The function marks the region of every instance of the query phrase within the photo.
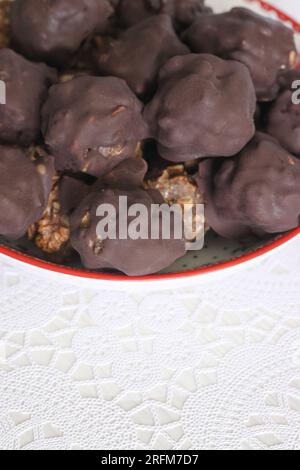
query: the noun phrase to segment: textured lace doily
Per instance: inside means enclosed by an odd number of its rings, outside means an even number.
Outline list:
[[[12,266],[8,259],[0,259],[0,449],[291,449],[300,450],[300,238],[285,248],[249,267],[235,272],[228,271],[222,279],[212,277],[191,287],[172,290],[139,292],[116,292],[82,288],[47,279],[41,275]],[[286,2],[273,0],[274,4],[299,13],[298,0]]]
[[[51,281],[34,273],[30,275],[2,260],[0,266],[0,449],[7,449],[252,449],[300,449],[300,238],[282,250],[259,261],[258,265],[235,273],[230,272],[221,280],[211,279],[187,289],[139,292],[116,292],[82,288]]]

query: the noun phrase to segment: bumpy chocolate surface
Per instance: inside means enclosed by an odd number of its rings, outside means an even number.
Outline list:
[[[280,22],[264,17],[244,8],[234,8],[229,13],[199,17],[195,22],[182,36],[193,52],[214,54],[223,58],[237,60],[245,64],[249,68],[254,82],[257,95],[260,100],[272,100],[278,92],[278,77],[281,71],[295,66],[297,57],[296,48],[292,30],[287,27]]]
[[[56,166],[58,170],[77,172],[84,172],[90,175],[98,177],[108,172],[124,160],[133,156],[139,141],[146,136],[146,127],[141,114],[142,105],[123,80],[112,77],[78,77],[65,83],[54,86],[50,89],[49,98],[43,109],[43,131],[46,143],[56,157]]]
[[[233,61],[226,61],[214,56],[203,54],[191,54],[170,59],[160,72],[159,88],[153,99],[145,109],[144,116],[149,125],[151,137],[157,140],[159,152],[165,159],[176,162],[191,160],[201,157],[216,156],[231,156],[240,151],[253,136],[255,131],[254,124],[254,116],[256,105],[256,99],[253,84],[248,70],[243,64]]]
[[[0,146],[0,210],[1,214],[0,225],[0,234],[5,237],[13,240],[18,239],[25,235],[27,229],[41,217],[46,207],[51,189],[54,172],[54,165],[52,157],[48,157],[38,149],[26,151],[17,147],[9,146]]]
[[[105,0],[15,0],[12,9],[12,37],[14,43],[22,53],[31,59],[45,61],[54,65],[63,65],[79,48],[84,40],[96,32],[100,32],[105,26],[109,17],[114,11],[112,5],[109,1]]]
[[[112,239],[102,240],[97,236],[96,228],[100,218],[96,216],[97,208],[102,204],[112,204],[117,210],[117,221],[119,217],[118,209],[120,196],[128,196],[128,207],[137,203],[142,204],[151,212],[151,205],[155,203],[162,203],[163,201],[159,193],[155,191],[145,191],[141,189],[122,190],[114,189],[104,189],[100,191],[91,193],[81,204],[71,217],[71,244],[79,252],[83,265],[89,269],[115,269],[131,276],[145,275],[155,273],[169,266],[177,259],[185,254],[185,244],[183,240],[166,240],[160,239],[152,241],[151,237],[147,240],[133,240],[129,238],[124,240],[118,238],[118,233],[116,241]]]
[[[0,49],[0,80],[4,81],[6,88],[6,104],[0,104],[0,143],[11,144],[29,145],[35,141],[40,135],[41,120],[41,108],[42,104],[46,98],[48,88],[56,79],[56,72],[52,69],[43,64],[32,63],[10,49]]]
[[[112,39],[106,44],[100,43],[98,49],[95,53],[95,60],[101,74],[116,76],[125,79],[128,84],[135,93],[140,96],[151,93],[155,88],[158,73],[160,68],[165,64],[167,60],[174,56],[187,54],[189,50],[178,38],[174,30],[170,17],[166,15],[158,15],[149,18],[141,22],[122,33],[117,40]]]
[[[146,162],[143,158],[140,157],[136,158],[131,158],[121,163],[116,167],[101,178],[94,184],[97,185],[113,188],[127,188],[142,187],[145,176],[147,172],[148,167]]]
[[[239,155],[231,159],[207,160],[199,164],[199,186],[204,195],[206,203],[206,216],[208,223],[218,234],[227,238],[238,239],[246,238],[251,235],[264,236],[268,234],[283,232],[296,228],[299,224],[300,208],[300,161],[284,150],[276,140],[266,134],[258,133]]]
[[[266,131],[271,135],[277,138],[284,148],[300,157],[300,106],[299,102],[300,98],[300,69],[282,77],[281,82],[282,91],[276,101],[272,105],[267,117]],[[297,93],[292,87],[294,81],[298,81]]]
[[[120,0],[118,12],[121,23],[127,27],[131,26],[151,16],[162,14],[169,14],[177,27],[186,27],[192,23],[197,15],[212,11],[204,5],[204,0]]]

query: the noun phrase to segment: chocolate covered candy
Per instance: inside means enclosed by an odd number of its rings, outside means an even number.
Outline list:
[[[279,91],[278,78],[281,71],[292,68],[296,65],[297,55],[293,31],[280,22],[257,14],[245,8],[234,8],[229,12],[221,14],[199,17],[195,22],[183,35],[183,39],[189,46],[193,52],[214,54],[226,59],[237,60],[248,66],[255,85],[256,92],[259,100],[267,101],[273,99]]]
[[[158,90],[152,100],[145,109],[144,116],[149,125],[151,137],[157,140],[159,154],[165,159],[176,162],[192,160],[200,157],[231,156],[239,152],[253,136],[255,131],[254,122],[254,115],[256,107],[256,99],[253,84],[248,69],[241,63],[234,61],[225,61],[215,56],[203,54],[191,54],[170,59],[160,71],[159,84]]]
[[[158,15],[149,18],[121,33],[117,40],[112,39],[107,42],[100,41],[94,55],[97,66],[101,74],[116,76],[125,79],[128,84],[135,93],[140,96],[151,93],[155,88],[158,73],[160,68],[165,64],[167,60],[174,56],[187,54],[189,50],[179,39],[175,33],[170,17],[166,15]]]
[[[208,223],[219,235],[233,239],[243,239],[253,235],[262,236],[287,231],[295,228],[299,225],[300,207],[300,161],[291,155],[273,138],[265,134],[257,133],[251,142],[236,157],[229,159],[211,160],[200,163],[199,172],[199,186],[204,195],[206,203],[206,216]]]
[[[118,15],[122,24],[127,27],[129,27],[152,16],[162,14],[166,14],[170,15],[175,25],[179,28],[186,27],[192,23],[197,15],[212,11],[204,5],[204,0],[120,0],[119,4]]]
[[[79,48],[84,41],[97,32],[101,32],[105,27],[109,18],[113,13],[114,10],[111,3],[107,0],[16,0],[13,2],[12,15],[12,38],[14,43],[23,54],[31,59],[45,61],[54,65],[64,65]]]
[[[300,70],[296,70],[282,77],[280,82],[282,89],[281,93],[271,107],[266,117],[266,131],[271,135],[278,139],[282,146],[292,153],[300,157],[300,75]],[[296,86],[298,87],[293,88],[294,81]]]
[[[169,266],[177,259],[185,254],[185,244],[183,240],[173,238],[165,240],[160,235],[159,239],[151,239],[151,232],[148,239],[134,239],[130,237],[120,238],[118,230],[116,239],[108,238],[104,240],[97,234],[97,225],[101,219],[97,214],[98,207],[104,204],[112,205],[116,210],[117,222],[124,214],[120,216],[119,207],[120,197],[127,197],[128,208],[137,203],[143,205],[151,215],[151,205],[164,202],[157,191],[147,191],[137,188],[125,190],[113,189],[105,189],[93,192],[85,199],[71,217],[71,244],[79,252],[83,265],[89,269],[115,269],[131,276],[148,275],[159,271]],[[126,229],[129,225],[133,218],[125,215]],[[149,231],[151,228],[151,223],[149,223]]]
[[[43,109],[43,132],[46,143],[56,157],[56,168],[61,171],[84,172],[90,175],[98,177],[103,175],[111,170],[124,160],[133,156],[140,140],[146,136],[147,130],[141,114],[142,105],[123,80],[112,77],[78,77],[65,83],[53,86],[50,91],[48,100]]]
[[[1,214],[0,227],[0,234],[11,240],[19,239],[24,236],[29,227],[41,217],[46,207],[51,189],[54,172],[54,165],[53,158],[46,155],[40,148],[25,150],[17,147],[0,145],[0,210]]]
[[[6,104],[0,104],[0,143],[11,144],[15,144],[27,146],[35,142],[40,135],[41,121],[41,107],[47,96],[48,87],[56,80],[56,71],[43,64],[32,63],[10,49],[0,49],[0,79],[5,83],[6,93]]]

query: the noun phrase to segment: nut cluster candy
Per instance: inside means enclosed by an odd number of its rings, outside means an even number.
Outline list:
[[[300,157],[300,106],[299,102],[300,98],[300,70],[294,71],[281,79],[282,91],[276,100],[275,100],[266,116],[266,131],[271,135],[278,139],[282,146],[286,148],[290,152]],[[297,82],[298,84],[297,88],[292,88],[293,82]],[[298,88],[297,94],[295,93]]]
[[[170,265],[177,259],[185,254],[185,244],[183,240],[172,238],[165,241],[160,234],[159,239],[152,239],[149,232],[149,239],[133,239],[129,238],[121,239],[117,232],[117,239],[109,238],[104,240],[97,236],[97,226],[99,219],[96,215],[98,207],[104,204],[111,204],[115,209],[119,221],[119,197],[127,197],[128,207],[137,204],[142,204],[151,214],[151,205],[164,202],[157,191],[148,191],[138,188],[125,189],[121,190],[112,188],[99,190],[86,197],[71,217],[72,245],[80,254],[84,266],[90,269],[116,269],[130,276],[136,276],[155,273]],[[125,226],[128,230],[130,222],[129,216]],[[149,220],[149,230],[151,230],[151,224]]]
[[[6,104],[0,106],[0,143],[10,144],[29,145],[35,142],[40,135],[41,121],[41,106],[47,95],[48,88],[56,79],[56,71],[43,64],[37,64],[29,61],[13,51],[12,49],[0,49],[0,78],[6,85]]]
[[[130,87],[137,95],[142,96],[151,93],[155,88],[158,73],[161,67],[173,56],[182,55],[189,53],[189,49],[181,42],[174,31],[170,17],[166,15],[158,15],[149,18],[121,33],[117,40],[112,39],[105,44],[100,41],[99,48],[95,55],[95,60],[100,73],[107,75],[112,75],[125,79]]]
[[[300,81],[300,73],[293,31],[283,23],[240,7],[217,15],[201,0],[13,0],[0,0],[0,240],[50,263],[123,273],[129,276],[149,275],[168,269],[189,250],[199,248],[206,230],[230,239],[265,238],[300,226],[300,92],[292,88],[293,82]]]
[[[199,186],[207,202],[206,216],[208,224],[220,235],[227,238],[238,239],[246,238],[254,234],[258,236],[288,231],[299,226],[300,208],[300,161],[283,149],[277,141],[268,135],[261,133],[257,133],[251,142],[235,158],[201,162],[199,168]]]
[[[183,38],[190,47],[193,52],[214,54],[223,58],[240,61],[248,67],[252,76],[258,99],[265,101],[272,100],[278,92],[278,77],[281,71],[292,68],[296,65],[297,56],[296,47],[292,30],[281,23],[277,21],[263,17],[245,8],[234,8],[230,12],[217,15],[200,16],[190,28],[183,34]]]
[[[54,169],[53,158],[44,154],[40,148],[25,150],[15,146],[10,146],[0,145],[0,210],[1,214],[0,225],[0,234],[10,239],[15,240],[24,236],[30,226],[40,218],[46,208],[52,184],[52,179],[54,175]]]
[[[96,177],[100,177],[112,169],[125,159],[130,158],[134,153],[139,143],[146,135],[146,127],[142,117],[142,105],[123,80],[113,77],[78,77],[67,82],[53,86],[49,93],[49,97],[43,108],[43,131],[45,142],[55,156],[57,170],[64,171],[82,172]]]
[[[119,5],[118,14],[122,25],[129,27],[151,16],[162,14],[168,14],[173,20],[175,25],[179,27],[186,27],[192,23],[197,15],[210,12],[212,11],[204,5],[204,0],[119,0]]]
[[[20,51],[30,59],[44,61],[53,65],[63,65],[80,48],[81,44],[96,32],[100,32],[104,29],[108,19],[113,13],[113,8],[108,0],[14,0],[12,10],[12,16],[11,25],[13,42]]]
[[[170,59],[160,72],[158,90],[153,99],[147,106],[144,113],[145,118],[149,125],[151,135],[158,143],[158,150],[161,156],[169,161],[180,162],[195,159],[201,157],[232,156],[241,150],[253,136],[255,131],[254,118],[256,103],[254,87],[248,70],[243,64],[233,61],[225,61],[215,56],[204,54],[189,54]]]

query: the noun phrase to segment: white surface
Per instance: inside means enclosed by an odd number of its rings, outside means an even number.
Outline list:
[[[224,277],[202,278],[191,286],[176,287],[171,283],[163,290],[159,289],[121,292],[63,282],[58,278],[45,276],[35,271],[28,272],[4,258],[0,262],[0,449],[137,449],[209,449],[300,449],[300,238],[281,250],[237,271],[228,271]],[[277,2],[286,8],[294,2]]]
[[[220,282],[211,281],[183,289],[134,293],[105,291],[67,286],[57,281],[51,281],[34,274],[30,276],[11,266],[1,264],[0,349],[0,448],[14,449],[127,448],[159,449],[244,448],[300,448],[300,276],[300,239],[276,255],[260,261],[258,266],[244,272],[232,273]]]

